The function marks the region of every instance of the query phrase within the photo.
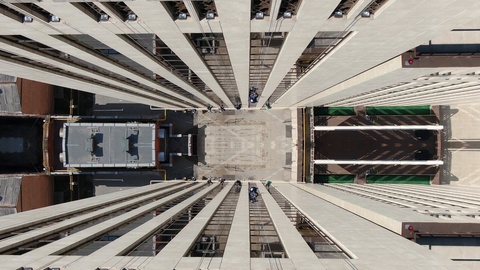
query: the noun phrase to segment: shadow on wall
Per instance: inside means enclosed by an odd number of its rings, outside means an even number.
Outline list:
[[[443,138],[444,142],[449,141],[447,140],[451,139],[452,134],[451,125],[451,120],[452,116],[456,114],[460,110],[456,109],[451,109],[450,106],[440,106],[440,112],[441,116],[440,120],[440,124],[444,126],[443,133]]]
[[[455,182],[459,180],[456,176],[451,173],[451,166],[452,154],[450,150],[448,149],[448,145],[447,141],[451,139],[452,135],[452,129],[451,120],[452,116],[456,114],[460,110],[450,108],[450,106],[440,106],[440,124],[444,127],[443,131],[442,146],[443,144],[442,155],[442,160],[445,162],[441,169],[442,170],[441,179],[441,184],[450,184],[451,182]]]
[[[443,184],[447,185],[453,182],[459,181],[459,178],[452,174],[451,172],[451,168],[452,152],[448,149],[443,149],[443,157],[444,165],[442,165],[442,169],[441,182],[442,186]]]
[[[197,152],[198,162],[203,163],[201,164],[206,165],[205,158],[206,153],[205,152],[205,141],[206,135],[205,130],[206,126],[201,126],[203,127],[199,127],[197,131]]]

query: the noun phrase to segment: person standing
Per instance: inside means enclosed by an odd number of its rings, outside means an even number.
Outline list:
[[[272,183],[272,181],[270,180],[266,180],[264,184],[264,185],[269,192],[270,192],[270,187]]]
[[[234,184],[236,192],[239,193],[241,189],[242,185],[241,181],[240,180],[236,180]]]
[[[250,187],[249,192],[249,198],[251,203],[257,202],[256,201],[257,196],[258,198],[258,188],[254,186],[252,187]]]

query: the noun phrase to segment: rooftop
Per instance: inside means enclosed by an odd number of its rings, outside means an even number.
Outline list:
[[[75,167],[155,167],[155,124],[127,123],[64,123],[62,131],[64,135],[62,142],[64,160],[63,165],[68,168]]]

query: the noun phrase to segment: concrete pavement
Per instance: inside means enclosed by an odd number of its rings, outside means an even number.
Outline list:
[[[444,136],[444,143],[443,156],[445,163],[443,167],[442,184],[446,184],[466,186],[480,186],[480,128],[480,104],[471,104],[467,105],[442,106],[442,123],[445,127]]]
[[[227,179],[269,179],[273,181],[296,181],[296,177],[292,178],[292,173],[296,173],[296,121],[292,121],[296,115],[296,110],[286,109],[275,109],[271,110],[228,110],[222,113],[215,113],[197,111],[194,122],[198,127],[198,153],[199,163],[194,168],[197,178],[208,177],[223,177]]]

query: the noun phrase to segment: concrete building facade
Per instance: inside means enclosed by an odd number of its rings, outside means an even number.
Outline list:
[[[0,5],[0,73],[167,109],[219,107],[261,109],[267,104],[273,107],[407,105],[454,105],[480,102],[477,51],[480,5],[476,0],[265,0],[101,1],[33,1],[1,0]],[[458,186],[413,188],[407,185],[318,185],[296,184],[298,173],[294,167],[291,179],[276,182],[270,193],[258,181],[245,181],[241,189],[227,185],[170,181],[3,217],[0,221],[0,269],[401,269],[478,269],[478,196],[475,188]],[[469,139],[478,140],[476,133],[453,138],[450,146],[477,147]],[[257,203],[248,202],[248,186],[258,186],[260,193]],[[427,238],[449,237],[454,243],[447,248]],[[467,159],[473,154],[456,150],[451,156]],[[252,87],[257,90],[258,102],[249,101]],[[294,132],[292,147],[296,152],[300,138]],[[411,240],[427,239],[419,245]],[[214,165],[223,160],[209,160]]]
[[[167,108],[203,107],[223,105],[230,108],[241,103],[244,107],[260,107],[265,104],[282,107],[364,105],[431,104],[478,102],[477,68],[475,47],[480,9],[477,1],[401,1],[387,0],[359,1],[355,0],[301,1],[295,0],[253,1],[132,1],[120,2],[98,1],[5,1],[1,3],[1,73],[117,98]],[[258,89],[258,103],[249,103],[248,97],[251,86]],[[454,45],[465,45],[460,49]]]
[[[151,185],[3,217],[1,223],[2,239],[0,243],[2,269],[400,269],[468,269],[468,265],[451,261],[399,235],[402,230],[421,234],[424,229],[418,223],[441,223],[445,221],[420,212],[420,207],[413,212],[405,205],[427,205],[432,199],[392,199],[386,204],[387,199],[374,198],[374,187],[363,194],[337,191],[341,189],[368,189],[355,186],[336,187],[299,184],[276,184],[268,191],[259,181],[244,182],[239,190],[228,181],[224,186],[218,183],[209,185],[205,182],[168,181]],[[452,194],[440,199],[444,205],[459,201],[453,198],[457,192],[473,196],[472,192],[436,187],[434,192]],[[248,188],[253,186],[260,188],[256,203],[249,202]],[[415,229],[404,228],[402,221],[411,221]],[[477,203],[470,203],[470,210],[479,209]]]

